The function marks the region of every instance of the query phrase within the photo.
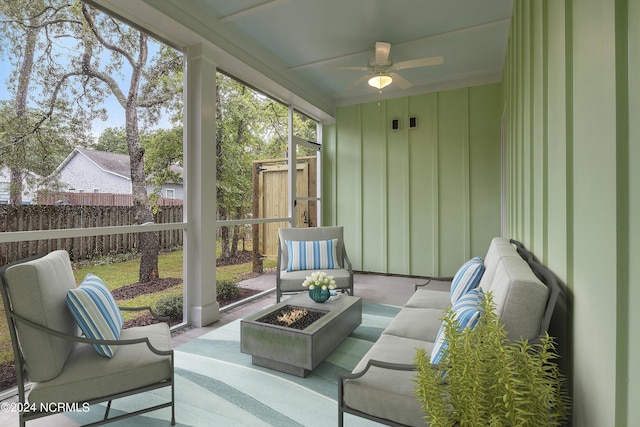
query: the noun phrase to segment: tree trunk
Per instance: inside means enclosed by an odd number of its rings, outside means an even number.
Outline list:
[[[140,33],[141,43],[140,62],[132,69],[131,84],[125,108],[125,124],[126,137],[130,160],[133,205],[135,213],[135,224],[153,223],[154,220],[149,201],[146,185],[146,179],[144,171],[144,151],[141,147],[139,137],[139,131],[137,111],[137,95],[143,68],[146,61],[147,36]],[[141,257],[139,273],[139,281],[143,283],[158,279],[159,275],[158,268],[158,259],[159,245],[157,232],[144,232],[139,234]]]
[[[22,203],[23,181],[23,174],[21,170],[12,167],[10,170],[9,200],[9,204],[16,206],[20,206]]]
[[[84,40],[84,50],[82,66],[83,74],[100,80],[107,85],[125,111],[125,131],[130,163],[132,197],[135,217],[134,222],[139,225],[150,223],[154,220],[146,189],[146,177],[144,171],[144,151],[140,145],[137,109],[139,105],[139,92],[142,75],[147,62],[148,52],[148,37],[145,33],[139,32],[139,49],[137,57],[118,52],[123,58],[129,62],[132,68],[129,87],[126,96],[122,91],[115,80],[111,76],[101,72],[94,67],[91,62],[95,40],[91,39]],[[139,281],[143,283],[159,278],[158,265],[158,252],[159,244],[156,232],[143,232],[139,234],[141,257],[139,273]],[[105,47],[113,52],[117,52],[117,47],[109,45],[99,36],[100,32],[95,23],[93,10],[87,5],[83,3],[82,12],[93,33],[94,37]]]
[[[231,245],[231,254],[232,256],[236,256],[238,252],[238,244],[241,232],[240,233],[241,228],[238,224],[233,227],[233,233]]]
[[[132,184],[132,195],[135,214],[135,223],[140,225],[154,222],[153,214],[150,209],[145,181],[144,170],[144,151],[139,144],[137,115],[134,107],[127,108],[126,115],[127,144],[129,148]],[[157,233],[153,232],[144,232],[139,234],[141,257],[139,273],[139,282],[148,282],[159,278],[158,267],[158,240]]]
[[[221,252],[220,259],[225,260],[229,259],[231,254],[230,251],[230,245],[229,226],[220,226],[221,246]],[[220,216],[220,220],[226,220],[226,210],[223,206],[219,208]]]
[[[24,46],[22,63],[20,67],[16,95],[16,113],[17,121],[20,125],[20,132],[26,132],[26,126],[22,123],[26,120],[27,110],[27,97],[33,68],[35,52],[35,47],[39,30],[38,23],[38,19],[34,18],[30,24],[33,26],[26,30],[26,38]],[[10,204],[18,206],[22,204],[23,182],[24,175],[23,170],[20,165],[24,163],[24,158],[25,150],[23,138],[20,143],[12,149],[13,153],[13,160],[10,169]]]

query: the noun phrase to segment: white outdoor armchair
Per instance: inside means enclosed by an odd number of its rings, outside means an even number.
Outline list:
[[[302,284],[307,276],[314,271],[323,271],[334,278],[337,289],[346,291],[353,296],[353,270],[345,248],[343,226],[333,226],[329,227],[293,228],[279,228],[278,258],[276,284],[276,292],[277,302],[280,302],[281,296],[285,293],[299,292],[307,290]]]
[[[66,302],[68,291],[77,288],[67,251],[57,250],[43,256],[17,262],[0,268],[1,290],[14,352],[20,405],[19,424],[24,427],[26,421],[55,413],[67,404],[82,407],[108,401],[103,418],[86,425],[98,425],[162,408],[171,408],[171,424],[175,425],[174,404],[174,358],[169,327],[165,322],[122,330],[119,339],[91,339],[82,335]],[[135,411],[110,417],[111,400],[164,387],[169,387],[167,400]],[[104,357],[95,350],[96,345],[117,346],[117,351],[110,357]],[[26,377],[31,381],[28,392],[24,383]]]

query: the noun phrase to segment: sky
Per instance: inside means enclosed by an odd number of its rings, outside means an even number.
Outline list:
[[[97,138],[105,128],[112,127],[120,127],[124,126],[125,117],[124,116],[124,110],[117,101],[115,97],[111,95],[106,101],[104,105],[108,112],[108,121],[103,121],[99,119],[92,121],[92,135]],[[9,79],[12,69],[11,65],[7,59],[3,54],[0,58],[0,100],[8,100],[13,98],[12,94],[7,89],[7,82]]]
[[[97,119],[92,122],[91,133],[96,139],[106,128],[124,127],[125,121],[125,117],[124,110],[112,94],[104,101],[104,107],[108,114],[108,119],[105,121]],[[7,52],[0,50],[0,100],[8,100],[13,98],[11,94],[7,89],[7,83],[12,71],[12,66],[7,57]],[[123,69],[123,76],[113,76],[120,84],[121,88],[128,88],[128,81],[130,77],[130,71],[127,64]],[[159,49],[159,45],[149,38],[149,54],[148,58],[150,59],[156,54]],[[153,127],[154,129],[161,128],[168,128],[172,127],[167,117],[163,117],[158,125]]]

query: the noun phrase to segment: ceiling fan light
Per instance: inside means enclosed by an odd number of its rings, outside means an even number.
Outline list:
[[[368,80],[368,84],[372,87],[376,88],[376,89],[380,90],[385,87],[392,83],[392,79],[391,76],[384,74],[380,74],[372,77]]]

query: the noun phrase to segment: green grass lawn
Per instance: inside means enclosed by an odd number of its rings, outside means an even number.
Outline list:
[[[98,276],[113,290],[129,284],[138,283],[140,258],[121,262],[99,263],[92,265],[86,265],[74,270],[74,275],[78,285],[89,272]],[[183,278],[183,250],[160,254],[158,262],[160,278]],[[141,295],[131,299],[118,301],[119,305],[129,307],[153,306],[158,299],[164,295],[182,293],[182,283],[159,292]],[[4,310],[4,306],[0,306],[0,363],[13,360],[12,347]],[[252,262],[248,263],[216,267],[216,279],[239,281],[243,275],[252,270]],[[276,260],[264,259],[264,268],[271,268],[276,266]],[[137,314],[124,312],[125,322]],[[220,252],[218,244],[217,257]]]
[[[129,284],[138,283],[140,259],[136,258],[128,261],[101,265],[90,265],[74,270],[74,275],[77,283],[80,283],[88,273],[93,273],[99,277],[113,290]],[[159,255],[158,264],[158,268],[161,278],[183,278],[183,252],[182,250]],[[164,295],[171,294],[178,294],[182,293],[182,284],[155,293],[140,295],[134,298],[118,301],[119,305],[125,307],[134,307],[153,306],[158,299]],[[126,321],[140,314],[133,312],[122,312]]]

